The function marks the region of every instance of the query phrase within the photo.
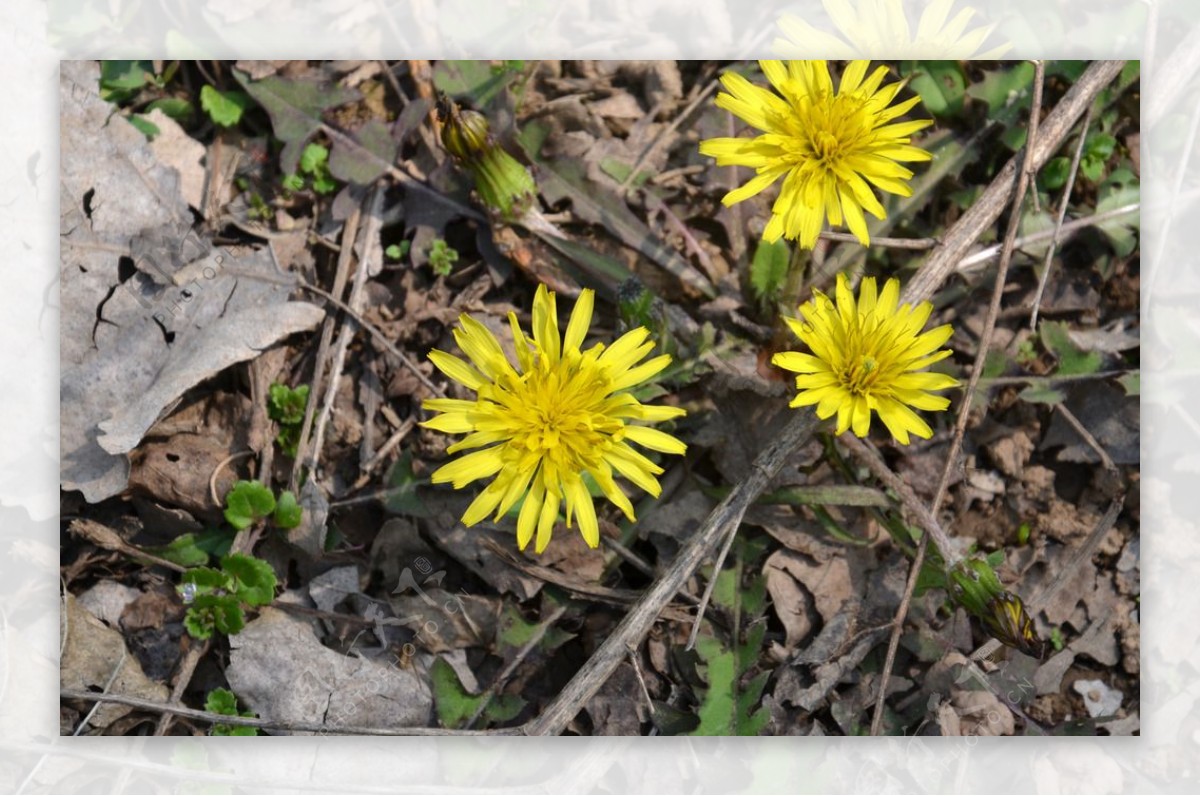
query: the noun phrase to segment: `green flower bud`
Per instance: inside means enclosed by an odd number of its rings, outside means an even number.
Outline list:
[[[438,110],[444,121],[441,137],[443,145],[462,167],[472,174],[479,197],[488,208],[507,220],[521,216],[530,205],[537,192],[536,182],[526,167],[507,153],[490,135],[488,120],[476,111],[459,109],[453,102],[446,100]]]
[[[956,565],[949,573],[949,589],[954,600],[981,621],[992,637],[1011,647],[1037,658],[1041,658],[1044,652],[1044,644],[1037,634],[1032,620],[1018,596],[1004,589],[991,566],[982,558],[971,558]]]

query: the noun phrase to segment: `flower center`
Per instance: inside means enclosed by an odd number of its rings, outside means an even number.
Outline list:
[[[512,429],[512,444],[517,448],[537,455],[551,464],[555,470],[577,471],[598,466],[604,451],[623,434],[624,422],[604,414],[604,405],[610,379],[594,362],[564,359],[555,366],[537,365],[526,374],[513,392],[512,410],[516,420]]]
[[[879,365],[878,360],[869,354],[862,354],[855,357],[848,358],[842,374],[843,385],[854,395],[864,395],[868,393],[873,385],[878,375]]]

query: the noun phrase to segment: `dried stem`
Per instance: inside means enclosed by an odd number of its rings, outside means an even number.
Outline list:
[[[1035,331],[1040,305],[1053,263],[1053,259],[1073,189],[1093,112],[1093,106],[1089,105],[1083,120],[1078,141],[1072,159],[1067,179],[1063,191],[1050,242],[1044,259],[1042,271],[1034,298],[1030,318],[1030,329]]]
[[[213,724],[221,724],[287,732],[308,732],[333,735],[402,736],[455,736],[516,735],[521,731],[517,728],[493,730],[452,730],[424,727],[401,727],[389,728],[329,725],[313,722],[278,722],[264,719],[220,714],[194,709],[178,704],[167,704],[141,698],[118,694],[107,694],[75,689],[60,689],[60,698],[112,703]]]

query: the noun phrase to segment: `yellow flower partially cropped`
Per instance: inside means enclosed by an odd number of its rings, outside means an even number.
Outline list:
[[[835,303],[817,289],[812,300],[799,307],[802,319],[786,318],[788,325],[812,353],[784,352],[776,354],[771,361],[781,368],[798,373],[795,384],[800,391],[790,405],[794,407],[816,405],[818,418],[825,419],[837,413],[837,434],[851,429],[857,437],[865,437],[874,411],[899,443],[908,445],[910,433],[927,440],[933,435],[930,426],[912,410],[938,411],[947,409],[950,399],[930,393],[954,387],[960,383],[949,375],[923,371],[929,366],[951,355],[950,349],[939,349],[954,333],[949,323],[921,333],[934,307],[928,302],[899,305],[900,281],[891,278],[878,294],[875,278],[863,278],[857,303],[843,274],[838,276]]]
[[[966,5],[955,12],[955,0],[933,0],[925,4],[906,7],[902,0],[822,0],[826,17],[842,38],[810,23],[824,21],[811,14],[805,19],[785,13],[778,23],[786,37],[775,40],[773,48],[777,54],[786,57],[817,54],[835,58],[853,58],[856,54],[879,58],[914,59],[995,59],[1012,48],[1007,42],[984,51],[980,50],[995,28],[994,24],[983,24],[967,30],[978,10]],[[919,9],[919,19],[911,16]]]
[[[600,543],[596,510],[582,474],[588,473],[606,497],[632,521],[636,519],[631,502],[614,481],[615,472],[656,497],[662,492],[656,477],[664,471],[629,444],[668,454],[684,454],[686,445],[665,432],[638,423],[662,422],[687,414],[682,408],[641,404],[628,390],[661,372],[672,360],[666,354],[641,362],[654,349],[647,328],[630,330],[609,346],[599,343],[584,351],[582,347],[593,314],[594,292],[583,290],[560,337],[554,294],[541,285],[534,298],[531,339],[521,329],[514,313],[509,314],[518,362],[511,363],[493,334],[482,323],[464,313],[453,335],[470,362],[436,349],[428,357],[445,375],[477,393],[475,400],[432,399],[422,402],[425,409],[441,413],[421,425],[443,432],[468,435],[450,447],[447,452],[472,451],[436,469],[430,480],[462,488],[478,479],[494,478],[465,511],[461,522],[470,527],[492,513],[497,520],[525,496],[517,521],[518,544],[523,550],[536,533],[536,552],[545,550],[563,503],[568,527],[576,520],[584,539],[593,549]]]
[[[864,246],[870,244],[864,211],[881,220],[886,214],[873,189],[903,196],[912,195],[906,182],[914,173],[899,163],[931,160],[929,152],[910,144],[911,134],[933,123],[929,120],[893,122],[919,102],[919,96],[890,106],[904,83],[896,82],[880,87],[888,69],[882,65],[867,76],[868,61],[852,61],[846,66],[836,93],[826,61],[761,61],[761,67],[775,92],[754,84],[735,72],[726,72],[720,80],[728,93],[719,94],[715,103],[764,133],[754,138],[713,138],[700,143],[700,153],[714,157],[719,165],[737,165],[755,168],[756,175],[746,184],[727,193],[722,202],[727,206],[754,196],[782,177],[782,186],[763,236],[768,242],[784,237],[812,249],[826,219],[834,226],[844,224]]]

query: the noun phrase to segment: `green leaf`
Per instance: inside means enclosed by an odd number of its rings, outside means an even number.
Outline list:
[[[302,510],[298,503],[294,494],[289,490],[284,492],[279,496],[273,518],[275,526],[284,530],[298,527],[302,519]]]
[[[1078,375],[1094,373],[1100,369],[1103,357],[1097,352],[1084,352],[1074,345],[1069,338],[1067,325],[1063,322],[1042,321],[1039,327],[1040,336],[1043,346],[1059,360],[1058,375]]]
[[[250,104],[250,97],[245,93],[238,91],[231,91],[223,92],[210,85],[206,85],[201,88],[200,95],[200,102],[202,109],[206,111],[215,124],[225,127],[232,127],[239,123],[246,109]]]
[[[233,591],[239,600],[249,605],[268,605],[274,598],[274,592],[277,581],[274,571],[267,562],[249,555],[235,553],[227,555],[221,559],[221,567],[233,580]]]
[[[403,240],[398,244],[391,244],[385,250],[385,257],[394,261],[398,261],[407,256],[411,246],[411,241],[407,240]]]
[[[169,97],[156,100],[148,104],[145,111],[149,113],[157,109],[169,117],[182,124],[190,123],[194,115],[194,108],[190,102],[181,98]]]
[[[985,102],[988,107],[990,117],[1010,126],[1018,120],[1021,110],[1027,107],[1031,98],[1031,89],[1035,71],[1034,66],[1027,61],[1019,61],[1008,68],[985,72],[984,79],[970,86],[966,92],[967,96]]]
[[[1038,403],[1052,405],[1062,403],[1065,399],[1065,395],[1061,390],[1045,385],[1036,384],[1025,388],[1018,395],[1019,398],[1030,403]]]
[[[1056,157],[1048,162],[1042,169],[1040,175],[1043,187],[1048,190],[1058,190],[1064,186],[1069,175],[1071,159],[1066,157]]]
[[[241,632],[245,625],[245,616],[243,610],[236,597],[232,595],[206,595],[196,599],[196,607],[210,610],[214,621],[215,629],[226,635],[234,635]]]
[[[522,649],[535,637],[541,626],[540,622],[526,620],[517,607],[506,602],[497,626],[496,638],[500,645],[515,651]],[[546,631],[535,647],[544,652],[551,652],[574,637],[575,635],[551,625]]]
[[[257,521],[270,515],[275,507],[275,499],[269,488],[257,481],[238,481],[227,495],[224,515],[229,524],[238,530],[242,530]]]
[[[1140,370],[1124,374],[1116,380],[1123,388],[1127,396],[1135,396],[1140,395]]]
[[[468,693],[451,666],[439,656],[430,668],[431,683],[440,725],[447,729],[459,728],[473,716],[487,698],[486,694],[476,696]],[[501,694],[492,697],[482,715],[490,722],[508,721],[516,717],[525,706],[525,701],[518,695]]]
[[[111,60],[101,62],[99,85],[101,98],[107,101],[119,104],[134,97],[145,85],[153,80],[153,67],[151,61]]]
[[[185,584],[193,584],[196,594],[201,595],[209,593],[216,589],[226,589],[231,586],[228,575],[223,571],[204,566],[197,566],[186,571],[181,577],[181,582]]]
[[[143,548],[148,552],[184,567],[195,567],[208,563],[209,553],[197,546],[195,533],[186,533],[177,537],[165,546]]]
[[[140,115],[135,114],[128,119],[129,123],[149,140],[160,134],[160,130],[157,125]]]
[[[459,258],[458,252],[447,244],[445,240],[439,238],[433,241],[431,248],[428,254],[428,261],[434,273],[441,276],[448,276],[452,271],[453,265]]]
[[[433,80],[436,88],[452,97],[469,99],[476,108],[483,108],[512,82],[520,70],[493,69],[485,60],[441,60],[436,63],[433,70]]]
[[[935,116],[956,116],[962,111],[966,89],[966,82],[957,61],[941,60],[932,61],[903,61],[900,69],[901,75],[912,75],[909,85],[921,98],[927,110]]]
[[[211,713],[218,713],[223,715],[238,716],[237,703],[237,698],[232,692],[224,688],[216,688],[209,692],[206,698],[204,710]]]
[[[689,734],[700,736],[758,735],[769,719],[769,712],[764,706],[757,711],[751,710],[759,701],[770,672],[763,672],[741,687],[736,655],[711,636],[697,638],[696,649],[705,664],[703,674],[708,686],[698,712],[700,725]]]
[[[302,385],[293,389],[281,383],[274,383],[269,387],[268,408],[268,416],[273,420],[283,425],[298,425],[302,423],[310,391],[309,385]]]
[[[790,248],[784,239],[773,242],[761,241],[756,250],[750,268],[750,283],[756,298],[765,303],[774,300],[783,286],[788,274],[790,259]]]
[[[621,242],[648,257],[688,286],[711,298],[716,298],[716,291],[712,284],[676,251],[661,240],[630,209],[624,199],[586,177],[586,169],[581,160],[568,158],[549,160],[541,157],[540,149],[550,128],[543,123],[533,122],[525,125],[517,139],[528,156],[540,166],[539,184],[547,201],[552,204],[564,198],[570,199],[574,213],[584,220],[602,225]]]
[[[329,156],[329,150],[320,144],[310,143],[305,146],[300,158],[299,165],[301,171],[310,175],[316,174],[321,167],[327,164]]]
[[[385,504],[389,512],[419,517],[429,516],[429,511],[419,496],[418,488],[427,481],[417,478],[412,468],[412,452],[406,449],[400,456],[390,470],[388,478],[388,487]]]
[[[1104,161],[1111,157],[1116,148],[1117,142],[1116,138],[1107,133],[1098,132],[1090,136],[1085,146],[1087,155]]]
[[[199,640],[210,639],[214,631],[214,621],[211,609],[191,605],[185,613],[184,622],[185,629],[192,637]]]
[[[1127,257],[1136,249],[1140,224],[1140,211],[1136,211],[1109,219],[1097,225],[1107,238],[1117,257]],[[1140,202],[1140,185],[1132,184],[1121,187],[1115,187],[1109,192],[1101,191],[1102,195],[1096,205],[1096,213],[1103,213]]]
[[[377,119],[370,119],[343,142],[336,143],[328,164],[328,171],[333,177],[357,185],[369,185],[393,165],[398,151],[398,143],[394,138],[388,125]],[[314,180],[314,189],[321,191]]]

